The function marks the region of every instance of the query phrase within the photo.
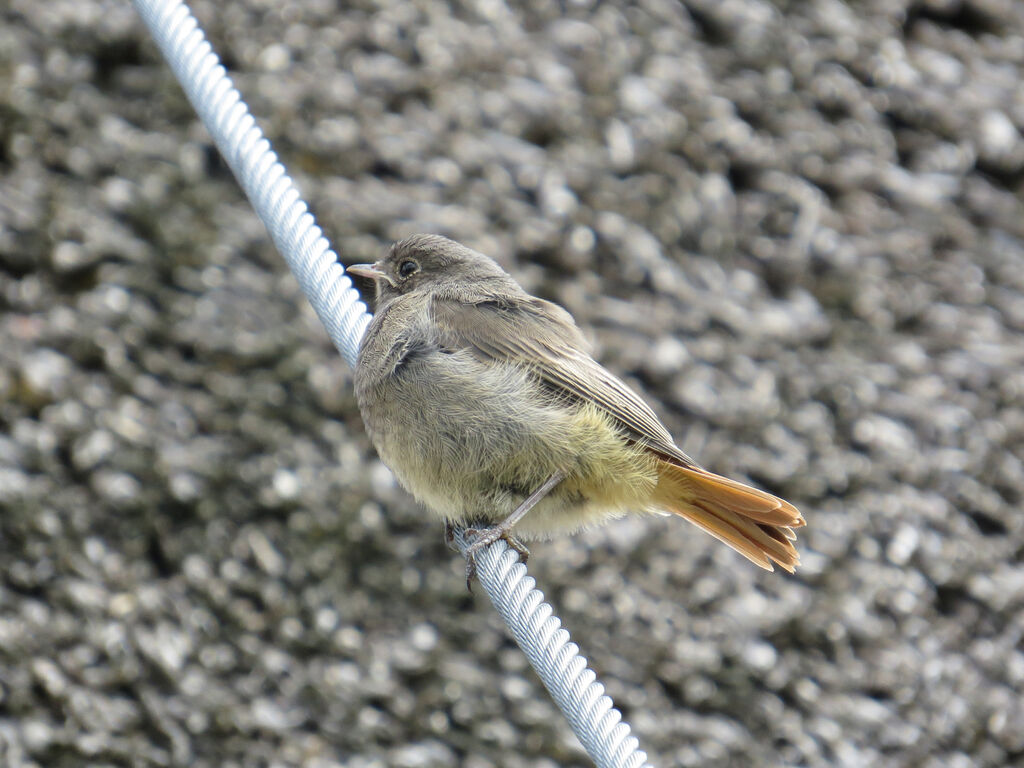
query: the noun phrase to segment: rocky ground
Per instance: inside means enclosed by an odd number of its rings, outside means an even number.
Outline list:
[[[345,261],[374,260],[392,240],[419,230],[445,233],[499,258],[530,290],[566,305],[593,339],[600,359],[646,394],[686,450],[714,470],[747,479],[797,502],[810,523],[799,535],[805,564],[795,577],[765,573],[678,520],[635,519],[535,548],[531,568],[658,766],[1005,766],[1024,760],[1024,521],[1024,72],[1024,4],[1007,0],[767,3],[762,0],[529,3],[510,8],[498,2],[205,2],[194,10]],[[0,31],[0,763],[13,766],[588,766],[587,758],[483,595],[466,594],[460,558],[443,545],[440,528],[396,485],[367,442],[351,392],[351,379],[128,3],[123,0],[10,0]]]

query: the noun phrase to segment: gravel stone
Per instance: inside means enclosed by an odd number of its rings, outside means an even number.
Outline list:
[[[375,261],[390,241],[418,231],[441,232],[499,258],[527,288],[572,310],[602,361],[646,395],[684,448],[711,469],[749,480],[795,501],[807,516],[798,575],[766,575],[697,531],[668,519],[633,519],[534,547],[530,566],[657,766],[1005,766],[1024,762],[1024,517],[1024,98],[1024,4],[983,0],[865,3],[690,0],[598,3],[196,2],[193,10],[345,262]],[[482,594],[465,593],[462,562],[371,450],[353,396],[351,378],[128,2],[11,0],[0,31],[0,763],[12,766],[510,766],[588,766],[588,759]]]

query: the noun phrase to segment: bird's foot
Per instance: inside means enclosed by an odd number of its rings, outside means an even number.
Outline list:
[[[517,539],[511,535],[511,530],[529,511],[566,477],[566,471],[558,469],[538,488],[534,491],[507,517],[497,525],[483,528],[467,528],[463,535],[474,538],[465,551],[467,562],[467,586],[471,591],[471,583],[476,571],[475,556],[484,548],[500,539],[504,539],[512,549],[521,554],[524,563],[529,555],[528,549]]]
[[[526,546],[519,540],[511,535],[510,527],[502,524],[480,528],[466,528],[462,534],[467,541],[471,541],[465,552],[465,556],[467,560],[466,572],[467,580],[467,588],[472,592],[471,583],[476,574],[476,557],[478,553],[500,539],[505,540],[509,547],[518,553],[522,557],[522,562],[526,562],[530,553]]]

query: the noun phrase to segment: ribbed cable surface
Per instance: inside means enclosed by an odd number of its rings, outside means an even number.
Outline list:
[[[268,231],[340,353],[354,368],[360,340],[371,318],[362,300],[280,162],[261,132],[188,8],[179,0],[134,0],[135,6]],[[502,540],[477,555],[477,577],[598,768],[638,768],[649,765],[635,738],[581,654],[522,564]],[[455,535],[462,551],[466,548],[460,531]]]
[[[134,4],[189,98],[292,271],[335,345],[351,366],[355,365],[360,340],[370,320],[365,306],[316,222],[241,98],[188,8],[176,0],[136,0]]]
[[[599,768],[650,768],[647,758],[619,712],[574,642],[557,617],[516,553],[501,539],[476,555],[477,578],[550,693],[567,718],[584,747]],[[464,555],[468,546],[461,531],[455,531],[455,542]]]

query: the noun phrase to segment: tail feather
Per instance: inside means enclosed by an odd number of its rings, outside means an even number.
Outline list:
[[[770,526],[763,524],[758,524],[763,531],[777,540],[784,545],[796,540],[796,535],[792,528],[785,526]]]
[[[655,494],[656,503],[668,511],[687,519],[763,568],[772,571],[774,563],[791,573],[800,564],[799,555],[793,543],[797,539],[793,528],[805,525],[803,517],[793,505],[771,494],[694,467],[683,467],[667,461],[659,464],[659,480]]]

